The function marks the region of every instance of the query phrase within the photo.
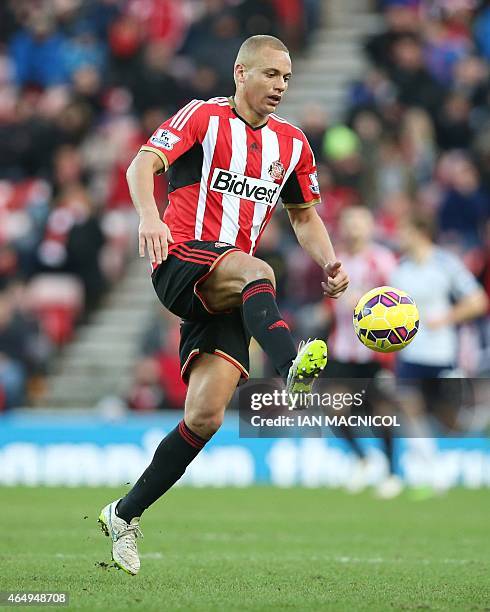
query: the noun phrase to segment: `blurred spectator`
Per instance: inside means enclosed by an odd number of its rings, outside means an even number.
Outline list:
[[[467,149],[471,143],[472,131],[470,125],[470,114],[471,106],[469,100],[463,95],[457,92],[453,92],[446,97],[442,108],[436,119],[437,142],[440,148],[445,150],[450,149]]]
[[[454,36],[447,21],[430,19],[424,22],[423,28],[425,41],[424,50],[425,62],[428,70],[432,76],[444,86],[448,86],[451,82],[453,78],[453,69],[456,62],[467,55],[471,50],[472,47],[470,38],[459,36]]]
[[[427,70],[425,66],[422,45],[417,36],[413,35],[403,35],[394,43],[392,52],[393,56],[392,67],[390,71],[390,77],[398,90],[398,100],[406,107],[421,107],[429,112],[431,116],[435,116],[443,99],[444,91]]]
[[[475,21],[474,28],[475,40],[479,50],[484,57],[488,60],[490,60],[490,6],[487,2],[483,9]]]
[[[386,28],[383,32],[371,36],[367,41],[365,47],[367,54],[373,65],[387,69],[393,67],[394,51],[394,46],[398,41],[402,37],[406,34],[415,33],[418,29],[420,24],[417,11],[407,3],[389,3],[383,12],[385,20]]]
[[[412,194],[415,188],[415,173],[413,168],[407,163],[406,152],[403,148],[402,136],[398,133],[386,133],[380,143],[378,171],[376,176],[377,184],[377,193],[380,200],[383,200],[395,194],[401,193]]]
[[[8,290],[0,291],[0,410],[24,404],[26,399],[27,383],[28,374],[43,373],[43,361],[49,354],[49,344],[41,332],[37,322],[16,306],[14,289],[12,285]]]
[[[108,32],[108,41],[110,52],[110,79],[113,84],[120,85],[129,82],[136,69],[136,63],[143,45],[142,34],[135,18],[126,15],[122,15],[116,19],[110,24]]]
[[[377,107],[382,108],[393,103],[396,97],[396,92],[394,84],[388,78],[385,72],[381,70],[376,66],[369,69],[366,77],[362,80],[356,81],[352,83],[349,90],[348,103],[349,109],[368,108]]]
[[[285,44],[294,52],[305,46],[306,23],[302,0],[290,0],[286,3],[281,0],[272,0],[273,6],[280,24],[280,35],[284,40]]]
[[[302,109],[301,114],[303,118],[302,124],[302,128],[307,138],[317,161],[322,159],[323,153],[323,139],[329,123],[326,109],[317,103],[310,103]]]
[[[427,184],[431,180],[435,165],[437,151],[435,139],[435,130],[432,122],[428,114],[420,108],[408,109],[403,118],[401,129],[401,145],[405,154],[405,158],[413,171],[413,175],[417,185],[422,185]]]
[[[438,217],[441,239],[446,243],[452,243],[463,251],[481,245],[485,226],[490,217],[490,199],[488,194],[482,189],[477,169],[470,159],[463,156],[454,157],[451,167],[451,173],[449,179],[449,188],[443,197],[440,206]]]
[[[477,108],[484,106],[488,103],[487,97],[489,88],[489,74],[488,67],[482,59],[476,56],[472,55],[463,58],[454,65],[452,89],[463,95],[469,100],[471,104]]]
[[[325,158],[329,164],[336,184],[342,187],[350,188],[358,194],[360,194],[362,181],[363,163],[361,155],[361,143],[357,134],[346,125],[340,124],[328,128],[324,135],[323,144],[323,153]]]
[[[15,34],[10,42],[10,51],[15,67],[16,82],[21,86],[32,85],[43,88],[68,82],[69,76],[66,65],[60,59],[64,57],[63,52],[66,42],[65,37],[57,31],[55,22],[46,9],[41,8],[31,11],[27,27]]]
[[[213,20],[211,27],[212,36],[208,36],[205,41],[201,42],[198,52],[193,58],[197,66],[212,66],[218,78],[218,89],[226,94],[233,91],[233,73],[231,69],[243,39],[240,34],[240,25],[236,16],[231,12],[223,12]],[[217,48],[219,48],[219,54],[215,53]]]
[[[366,206],[375,210],[379,198],[377,177],[379,170],[380,158],[379,153],[382,139],[383,127],[382,123],[376,112],[370,109],[365,109],[357,113],[352,120],[354,130],[359,137],[361,156],[363,163],[360,188],[360,193]]]
[[[181,47],[187,28],[187,22],[185,8],[185,3],[179,0],[127,0],[125,12],[137,22],[144,33],[144,38],[152,42],[157,41],[161,43],[168,49],[173,52],[177,51]]]
[[[317,208],[319,214],[327,226],[334,236],[337,234],[338,223],[341,212],[345,207],[358,204],[359,202],[359,194],[353,189],[336,184],[331,169],[325,164],[318,165],[318,179],[320,188],[320,192],[322,201]]]
[[[135,411],[144,412],[159,410],[165,408],[163,390],[159,384],[158,365],[155,359],[148,357],[144,357],[137,361],[133,370],[133,383],[128,396],[127,401],[130,408]]]
[[[45,235],[39,246],[38,255],[41,270],[59,271],[68,272],[80,278],[84,286],[86,307],[89,311],[95,306],[106,285],[106,279],[101,268],[100,255],[105,242],[105,238],[99,220],[93,210],[93,205],[87,192],[80,184],[67,182],[65,186],[60,193],[57,206],[50,215],[47,222]]]
[[[185,92],[184,98],[189,99],[208,99],[213,96],[215,92],[219,90],[220,86],[219,81],[219,77],[214,67],[206,65],[200,65],[190,74],[186,83],[181,85]]]
[[[92,67],[100,73],[105,69],[105,49],[97,39],[88,22],[82,22],[78,24],[77,29],[66,43],[62,52],[64,59],[64,67],[68,76],[72,80],[77,71],[88,67]]]
[[[147,109],[165,107],[170,115],[176,112],[185,100],[180,84],[171,72],[172,58],[170,51],[164,42],[158,41],[149,42],[140,58],[135,70],[131,81],[128,85],[133,93],[134,107],[139,114],[143,114]]]
[[[133,382],[128,397],[128,403],[131,409],[138,411],[150,411],[168,408],[173,409],[182,409],[185,401],[186,387],[180,376],[179,345],[180,338],[179,321],[175,316],[158,306],[157,314],[148,326],[143,337],[141,349],[141,356],[135,365]]]
[[[245,38],[258,32],[271,35],[278,35],[278,30],[277,17],[273,2],[269,0],[244,0],[239,2],[236,11],[237,16],[243,28],[243,34]],[[311,4],[311,0],[305,2],[305,6]],[[309,7],[305,7],[307,11]]]

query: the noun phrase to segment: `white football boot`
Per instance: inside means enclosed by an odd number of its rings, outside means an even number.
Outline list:
[[[123,519],[117,516],[115,512],[115,508],[120,500],[119,499],[104,507],[99,516],[98,521],[104,534],[112,539],[112,558],[116,566],[131,575],[136,575],[140,568],[140,560],[138,554],[136,540],[137,537],[144,537],[139,527],[139,517],[134,517],[129,524]]]
[[[369,471],[370,467],[366,458],[359,458],[356,462],[351,475],[345,486],[347,491],[352,494],[356,494],[361,492],[369,486]]]
[[[403,482],[399,476],[395,475],[390,475],[381,482],[376,488],[375,495],[380,499],[386,499],[384,500],[392,499],[398,496],[402,493],[404,487]]]

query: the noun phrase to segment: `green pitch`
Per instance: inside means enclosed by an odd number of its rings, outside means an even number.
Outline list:
[[[367,494],[355,497],[331,490],[254,488],[250,489],[179,489],[172,491],[145,515],[142,526],[146,538],[139,540],[143,566],[139,575],[133,578],[110,566],[110,541],[99,532],[96,521],[100,508],[120,494],[122,490],[98,489],[0,488],[2,528],[0,538],[0,591],[69,591],[71,609],[116,611],[126,609],[169,611],[294,610],[337,610],[341,611],[376,610],[490,610],[490,491],[454,491],[443,497],[416,501],[404,496],[392,501],[376,501]]]

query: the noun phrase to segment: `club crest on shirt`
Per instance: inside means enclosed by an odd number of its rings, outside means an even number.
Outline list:
[[[268,170],[269,175],[270,175],[273,180],[282,180],[284,176],[285,172],[285,169],[283,165],[280,160],[276,160],[278,161],[273,161]]]
[[[149,141],[157,147],[162,148],[166,150],[172,150],[175,144],[176,144],[182,139],[167,129],[163,129],[159,128]]]

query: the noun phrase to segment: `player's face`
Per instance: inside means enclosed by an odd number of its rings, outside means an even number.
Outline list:
[[[353,209],[343,211],[340,221],[340,230],[343,241],[348,245],[355,244],[366,244],[371,240],[373,229],[373,222],[371,213],[367,209],[361,208]]]
[[[256,58],[253,66],[247,67],[244,72],[243,91],[249,106],[260,116],[266,116],[275,111],[287,89],[291,74],[291,60],[287,52],[265,48]]]
[[[406,254],[410,254],[412,251],[417,238],[417,232],[415,228],[409,223],[405,222],[399,224],[397,235],[399,248],[402,253]]]

